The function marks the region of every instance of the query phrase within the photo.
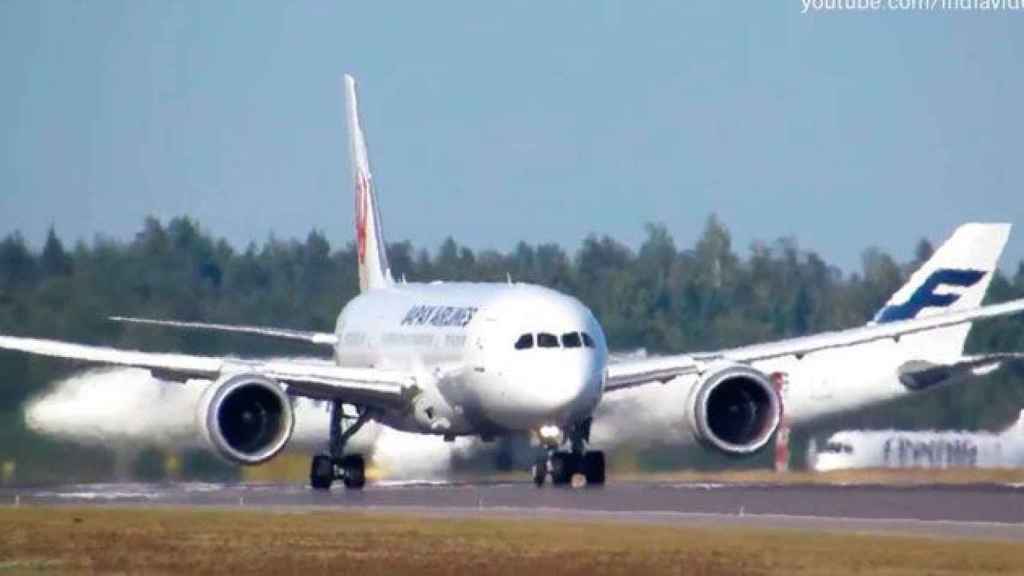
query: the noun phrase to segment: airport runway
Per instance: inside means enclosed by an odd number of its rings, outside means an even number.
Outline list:
[[[447,517],[486,516],[609,520],[702,526],[711,525],[929,535],[943,537],[1024,540],[1024,487],[995,485],[894,487],[890,486],[867,486],[611,483],[600,489],[536,487],[527,482],[478,484],[378,483],[358,493],[338,488],[323,494],[299,485],[233,485],[194,483],[162,484],[96,484],[38,488],[0,489],[0,505],[82,505],[199,507],[203,506],[285,510],[294,509],[377,511]]]

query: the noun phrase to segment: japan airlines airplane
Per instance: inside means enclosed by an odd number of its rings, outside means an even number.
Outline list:
[[[856,403],[883,400],[929,386],[944,371],[956,371],[963,364],[956,342],[975,320],[1024,311],[1024,300],[978,307],[1009,229],[1005,226],[967,225],[949,242],[871,324],[847,330],[715,352],[632,360],[609,364],[605,335],[595,316],[579,300],[544,287],[510,283],[395,283],[388,266],[382,224],[358,114],[354,79],[346,75],[347,114],[355,192],[357,253],[361,293],[343,307],[333,333],[123,318],[116,320],[161,326],[246,333],[303,341],[333,348],[335,365],[313,365],[296,361],[236,359],[128,351],[49,340],[0,336],[0,348],[96,364],[145,368],[162,380],[185,382],[189,379],[214,380],[201,402],[200,419],[207,441],[224,457],[239,464],[258,464],[276,456],[289,442],[295,422],[292,398],[301,397],[330,401],[333,407],[328,453],[313,457],[310,478],[315,489],[328,489],[336,479],[355,489],[365,482],[363,457],[344,451],[350,437],[371,419],[398,429],[446,437],[472,435],[487,438],[514,432],[532,432],[544,447],[532,474],[536,483],[568,484],[578,472],[591,484],[605,483],[604,453],[588,449],[592,416],[605,395],[657,382],[689,387],[688,401],[678,409],[705,447],[736,455],[748,455],[766,446],[780,423],[781,403],[766,362],[784,362],[793,372],[803,364],[820,365],[820,378],[872,369],[879,354],[907,359],[908,375],[902,387],[865,391]],[[817,408],[820,413],[840,411],[848,407],[837,401]],[[819,363],[842,349],[845,364]]]

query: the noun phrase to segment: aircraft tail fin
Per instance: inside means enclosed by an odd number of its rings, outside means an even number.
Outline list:
[[[926,317],[958,310],[967,310],[981,306],[1011,229],[1011,224],[967,223],[957,228],[952,235],[910,278],[904,286],[894,294],[872,321],[877,324]],[[942,357],[953,357],[961,354],[971,326],[967,323],[931,332],[927,336],[927,341],[922,343]]]
[[[368,290],[386,287],[392,283],[391,272],[388,264],[379,208],[369,165],[366,142],[360,125],[355,80],[352,76],[346,74],[344,78],[346,98],[346,106],[352,173],[354,180],[355,204],[355,222],[360,289],[363,293]]]

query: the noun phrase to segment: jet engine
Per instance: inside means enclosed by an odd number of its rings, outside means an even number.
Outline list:
[[[691,392],[688,403],[688,417],[696,438],[706,446],[732,456],[743,456],[757,452],[768,443],[780,424],[781,414],[781,402],[768,376],[748,366],[729,363],[714,366],[703,375]]]
[[[198,426],[207,441],[219,455],[231,462],[246,465],[259,464],[268,460],[280,452],[291,438],[295,420],[291,401],[280,384],[259,374],[234,374],[222,378],[207,389],[200,402],[198,413]]]

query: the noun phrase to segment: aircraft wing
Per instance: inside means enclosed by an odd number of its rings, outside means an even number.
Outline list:
[[[0,350],[9,350],[91,364],[131,367],[148,369],[156,378],[183,382],[189,379],[215,380],[225,375],[243,373],[257,373],[287,385],[289,394],[325,400],[339,399],[348,402],[378,407],[387,407],[402,404],[415,389],[415,377],[410,373],[377,369],[340,367],[332,365],[285,360],[251,360],[133,351],[32,338],[0,336]]]
[[[332,346],[337,345],[337,338],[335,334],[287,329],[252,326],[176,321],[113,316],[109,320],[120,323],[192,330],[213,331],[249,334],[308,342],[314,344]]]
[[[707,364],[717,361],[727,361],[745,363],[787,356],[801,357],[814,352],[851,346],[879,340],[898,339],[903,336],[975,321],[1024,312],[1024,298],[1003,303],[944,313],[926,317],[879,324],[870,324],[845,330],[824,333],[774,342],[741,347],[714,352],[659,357],[634,360],[627,360],[609,365],[605,391],[611,391],[658,382],[666,382],[676,377],[701,373]]]

